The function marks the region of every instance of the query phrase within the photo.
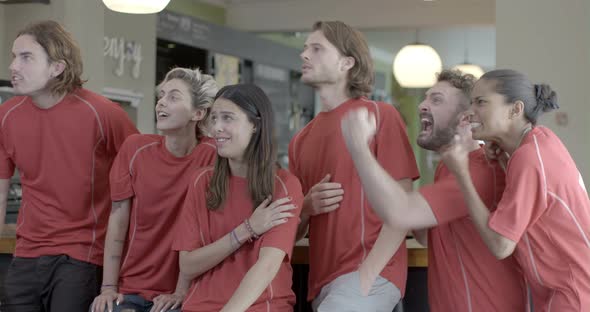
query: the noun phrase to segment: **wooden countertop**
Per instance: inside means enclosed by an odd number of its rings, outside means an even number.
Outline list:
[[[413,239],[408,239],[406,242],[408,250],[408,267],[427,267],[428,258],[427,249],[423,247]],[[2,233],[0,233],[0,254],[13,254],[16,242],[16,224],[5,224]],[[297,242],[293,252],[292,259],[292,264],[308,264],[309,252],[309,245],[307,239],[303,239]]]
[[[0,235],[0,254],[12,254],[14,250],[16,243],[16,224],[5,224]]]

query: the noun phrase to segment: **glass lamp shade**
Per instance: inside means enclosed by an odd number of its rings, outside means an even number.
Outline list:
[[[168,4],[171,0],[103,0],[103,2],[110,10],[123,13],[138,14],[147,14],[156,13],[162,11]]]
[[[442,62],[439,55],[431,46],[423,44],[413,44],[404,46],[397,54],[394,60],[393,67],[393,71],[396,79],[401,86],[407,88],[427,88],[432,86],[436,81],[436,74],[442,70]]]

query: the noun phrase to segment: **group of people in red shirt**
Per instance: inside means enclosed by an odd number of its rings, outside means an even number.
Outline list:
[[[139,134],[123,110],[110,100],[83,88],[81,52],[71,35],[57,22],[45,21],[31,24],[17,34],[12,49],[11,80],[16,96],[0,106],[0,215],[4,218],[10,178],[18,168],[24,195],[17,222],[17,245],[6,276],[0,310],[10,312],[39,311],[93,312],[116,311],[292,311],[296,299],[292,289],[291,256],[296,239],[309,235],[309,296],[314,311],[392,311],[404,295],[407,272],[406,234],[410,231],[428,250],[428,299],[431,311],[583,311],[590,303],[590,203],[581,175],[564,145],[552,131],[536,124],[541,113],[557,109],[556,94],[548,85],[533,85],[524,74],[511,70],[492,70],[478,80],[457,71],[443,70],[418,107],[421,127],[416,143],[441,155],[433,183],[413,191],[413,182],[420,177],[403,120],[393,105],[369,100],[375,75],[369,49],[361,33],[340,21],[315,22],[302,50],[302,82],[314,87],[321,101],[321,112],[290,141],[288,170],[277,165],[273,104],[256,84],[229,85],[219,89],[214,79],[196,69],[173,68],[157,87],[156,122],[160,135]]]

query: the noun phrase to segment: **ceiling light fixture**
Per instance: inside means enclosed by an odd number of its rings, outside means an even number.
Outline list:
[[[163,10],[168,4],[171,0],[103,0],[103,2],[110,10],[123,13],[136,14],[150,14],[157,13]]]
[[[427,88],[432,86],[436,81],[436,74],[442,70],[442,62],[440,57],[436,51],[430,46],[419,42],[418,37],[418,31],[416,31],[416,43],[404,46],[396,55],[393,64],[393,71],[396,79],[400,86],[407,88]]]

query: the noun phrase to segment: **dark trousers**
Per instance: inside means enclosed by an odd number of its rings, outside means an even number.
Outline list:
[[[36,258],[13,258],[6,275],[4,284],[5,296],[1,301],[0,308],[1,312],[76,312],[87,311],[94,298],[99,293],[101,268],[96,265],[74,259],[66,255],[57,255],[53,256],[43,256]]]

